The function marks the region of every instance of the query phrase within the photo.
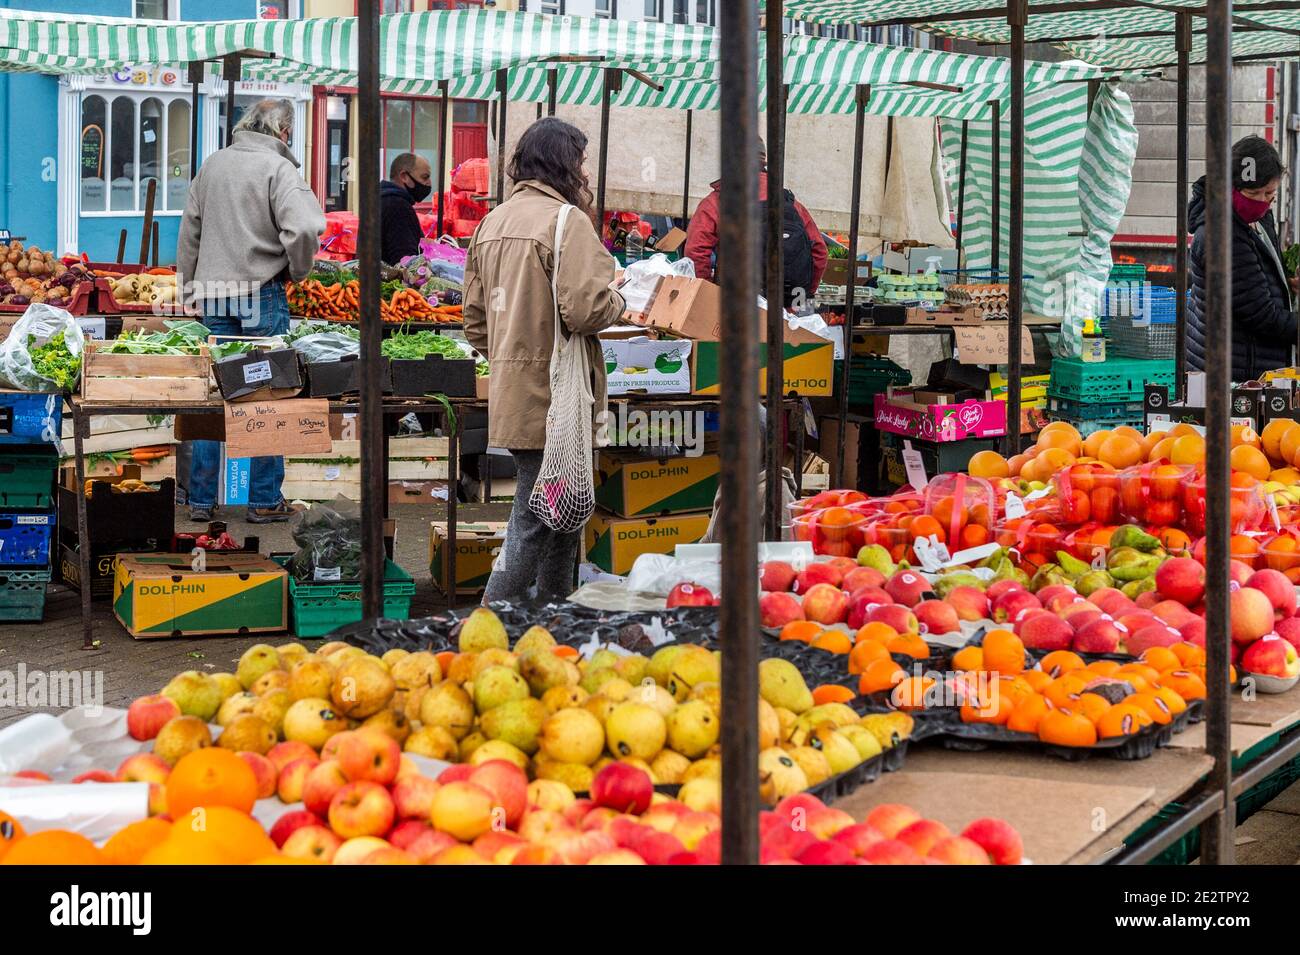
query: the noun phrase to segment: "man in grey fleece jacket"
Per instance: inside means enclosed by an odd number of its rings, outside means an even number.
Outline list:
[[[301,176],[288,144],[292,135],[293,107],[288,100],[264,100],[249,109],[234,129],[233,143],[206,159],[191,185],[178,236],[177,265],[187,300],[202,308],[204,324],[216,335],[264,336],[286,333],[290,322],[284,282],[304,279],[311,270],[325,221],[320,204]],[[248,520],[256,524],[285,520],[291,513],[282,496],[283,458],[254,457],[248,496]],[[217,442],[194,442],[188,497],[191,521],[208,522],[214,512],[221,453]]]

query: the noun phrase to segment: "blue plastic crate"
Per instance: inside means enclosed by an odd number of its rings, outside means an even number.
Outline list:
[[[49,394],[7,393],[0,393],[0,444],[32,444],[57,442],[61,432],[62,396]]]
[[[1150,285],[1145,283],[1119,284],[1112,283],[1107,285],[1102,294],[1099,310],[1101,317],[1108,319],[1119,318],[1132,319],[1143,324],[1173,324],[1176,320],[1176,290],[1167,287]]]
[[[51,544],[57,520],[53,511],[40,512],[0,510],[0,570],[9,568],[23,570],[47,568],[51,565]]]

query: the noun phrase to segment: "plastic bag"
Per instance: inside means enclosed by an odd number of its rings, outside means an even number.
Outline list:
[[[420,241],[420,252],[431,264],[437,260],[459,268],[463,275],[463,270],[467,257],[467,249],[435,239],[425,238]]]
[[[618,288],[626,303],[627,311],[635,313],[645,311],[661,277],[671,275],[694,278],[694,264],[689,258],[683,258],[671,263],[663,253],[656,253],[648,258],[636,261],[629,265],[623,273],[623,282]]]
[[[359,342],[350,336],[336,332],[323,332],[307,335],[292,342],[292,346],[307,363],[316,363],[337,361],[354,356],[359,356]]]
[[[35,303],[30,305],[12,328],[7,339],[0,343],[0,386],[27,392],[46,392],[72,389],[79,379],[81,358],[84,348],[81,330],[75,318],[66,310],[42,303]],[[51,366],[38,355],[33,356],[31,348],[48,345],[60,337],[75,360],[75,367],[69,367],[67,376],[62,381],[48,373]]]
[[[721,593],[721,564],[716,560],[693,559],[681,559],[668,555],[647,553],[637,557],[627,576],[626,587],[629,591],[666,596],[678,583],[688,582],[702,586],[714,593]]]
[[[361,521],[359,504],[340,496],[328,504],[319,503],[295,515],[291,522],[291,535],[299,548],[285,566],[297,581],[326,583],[358,580],[360,575],[361,555]]]

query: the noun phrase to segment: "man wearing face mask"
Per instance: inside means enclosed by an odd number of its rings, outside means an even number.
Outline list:
[[[381,260],[389,264],[397,264],[403,257],[418,254],[420,240],[423,234],[414,205],[427,199],[431,192],[431,167],[428,160],[411,153],[403,153],[394,158],[390,167],[390,178],[380,183]]]
[[[1232,148],[1232,272],[1231,295],[1232,335],[1232,377],[1234,381],[1253,380],[1270,370],[1291,365],[1297,334],[1297,318],[1293,311],[1295,283],[1285,272],[1272,206],[1280,186],[1283,167],[1276,149],[1261,137],[1249,136],[1237,142]],[[1187,318],[1187,365],[1190,370],[1204,370],[1207,338],[1220,330],[1205,327],[1206,280],[1204,260],[1205,182],[1203,177],[1194,184],[1187,223],[1194,236],[1189,256],[1189,300]]]

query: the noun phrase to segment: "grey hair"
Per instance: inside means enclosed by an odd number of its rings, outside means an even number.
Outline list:
[[[294,105],[289,99],[264,99],[247,109],[234,128],[235,132],[246,131],[259,133],[278,138],[286,131],[292,131],[294,119]]]

